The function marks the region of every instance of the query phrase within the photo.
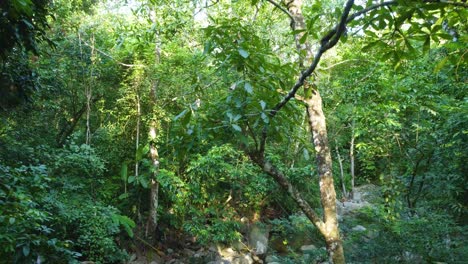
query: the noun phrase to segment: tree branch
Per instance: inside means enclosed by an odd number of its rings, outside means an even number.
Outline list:
[[[322,56],[326,51],[335,46],[345,30],[347,24],[351,22],[358,17],[376,9],[384,7],[398,4],[397,0],[388,1],[373,5],[349,15],[349,13],[354,3],[354,0],[348,0],[346,4],[339,22],[331,31],[320,40],[321,44],[311,64],[307,70],[303,72],[295,84],[287,94],[270,112],[270,120],[275,117],[278,112],[293,98],[299,89],[303,86],[306,79],[315,71]],[[464,3],[442,0],[425,0],[424,3],[440,3],[444,4],[464,7],[468,7],[468,4]],[[263,128],[259,152],[263,153],[265,149],[265,143],[267,135],[268,125]],[[266,0],[286,14],[291,20],[293,24],[295,21],[291,14],[277,3],[272,0]]]
[[[279,4],[272,0],[266,0],[269,2],[275,6],[275,7],[279,9],[289,17],[291,21],[291,24],[295,24],[295,22],[294,18],[290,12],[284,8]]]
[[[262,156],[250,155],[252,160],[259,166],[268,174],[273,177],[276,182],[285,190],[287,191],[290,196],[294,198],[294,200],[302,210],[309,219],[321,232],[325,232],[324,226],[324,222],[320,217],[312,208],[308,203],[302,196],[298,190],[290,183],[287,177],[272,164],[269,161],[265,160],[263,154]]]
[[[118,64],[127,67],[146,67],[145,65],[137,64],[127,64],[119,61],[110,55],[103,51],[95,47],[93,47],[94,49],[103,55],[109,58]],[[84,41],[81,42],[83,42],[85,46],[92,47],[90,44]]]
[[[285,97],[269,112],[270,120],[275,117],[279,110],[286,105],[287,102],[294,97],[299,88],[302,87],[306,79],[313,73],[317,66],[323,54],[324,53],[335,45],[338,41],[345,29],[346,24],[348,16],[354,2],[354,0],[349,0],[347,2],[339,23],[335,28],[338,29],[333,32],[333,30],[320,40],[321,45],[308,69],[303,72],[295,84]],[[267,135],[268,125],[263,128],[260,146],[259,152],[264,154],[266,139]]]
[[[428,3],[438,3],[450,5],[463,7],[468,8],[468,4],[464,2],[458,2],[443,0],[426,0],[423,2]]]

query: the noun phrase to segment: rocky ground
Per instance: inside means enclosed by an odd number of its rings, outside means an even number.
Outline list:
[[[301,238],[289,237],[289,241],[300,241],[305,244],[299,245],[292,243],[286,248],[281,241],[277,243],[273,240],[269,240],[269,230],[259,225],[250,226],[244,242],[235,243],[229,247],[223,246],[217,246],[203,247],[187,239],[182,249],[173,249],[163,245],[163,250],[154,251],[150,254],[146,253],[142,254],[134,254],[128,264],[239,264],[252,264],[256,263],[277,264],[284,263],[284,254],[291,254],[295,255],[296,259],[301,259],[307,263],[328,263],[326,260],[326,251],[324,245],[316,245],[311,243],[307,243],[309,240]],[[366,207],[372,207],[372,203],[376,201],[380,196],[378,187],[370,184],[357,187],[355,191],[353,199],[337,202],[338,220],[343,223],[343,219],[351,217],[359,210]],[[347,233],[351,232],[360,233],[364,236],[371,238],[373,235],[364,225],[355,225],[346,229]]]

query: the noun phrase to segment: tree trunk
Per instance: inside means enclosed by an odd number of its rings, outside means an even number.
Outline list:
[[[135,148],[136,146],[135,151],[138,151],[140,138],[140,132],[141,112],[141,106],[140,101],[139,90],[137,89],[135,89],[136,95],[136,104],[137,118],[136,129]],[[139,175],[139,160],[136,160],[135,163],[135,177],[136,179]]]
[[[157,124],[155,120],[151,122],[149,134],[150,138],[150,154],[153,166],[152,171],[152,176],[150,180],[150,216],[148,220],[147,237],[150,233],[153,241],[154,241],[155,233],[158,223],[157,212],[159,201],[159,182],[157,181],[157,177],[159,170],[159,158],[158,151],[156,146],[157,134]],[[157,31],[155,34],[155,64],[159,64],[161,56],[161,42]],[[150,91],[151,103],[151,109],[155,109],[157,98],[157,91],[159,87],[159,80],[156,80]],[[156,10],[154,10],[154,14],[153,22],[156,27],[157,25],[157,17]]]
[[[352,124],[351,140],[350,145],[350,162],[351,182],[351,189],[350,198],[353,199],[354,199],[355,187],[355,161],[354,156],[355,128],[355,123],[353,119]]]
[[[324,214],[323,217],[324,227],[321,232],[326,241],[328,253],[331,261],[336,264],[345,263],[344,253],[338,227],[336,204],[336,193],[334,187],[334,183],[332,171],[332,162],[327,135],[325,116],[322,109],[322,100],[318,90],[311,87],[304,87],[307,89],[313,89],[306,100],[308,117],[309,117],[309,125],[313,135],[313,142],[315,146],[320,189],[321,201]]]
[[[348,196],[346,188],[345,181],[343,165],[343,161],[342,161],[338,146],[338,143],[336,139],[335,140],[335,148],[337,155],[337,157],[340,169],[340,175],[342,190],[343,194],[344,195],[342,196],[347,198]]]
[[[158,197],[159,189],[159,183],[156,179],[159,171],[159,156],[158,151],[156,145],[157,132],[156,127],[156,123],[153,121],[150,127],[150,154],[152,162],[153,167],[151,168],[152,172],[150,182],[150,210],[147,229],[146,232],[146,236],[152,240],[154,240],[155,236],[155,232],[157,227],[158,221],[157,212],[159,200],[158,201],[159,195]]]
[[[325,116],[322,109],[322,101],[318,89],[312,84],[306,83],[304,87],[306,96],[305,99],[310,130],[312,133],[313,143],[315,147],[321,199],[322,207],[324,212],[323,217],[322,228],[318,227],[326,242],[329,256],[331,262],[337,264],[345,263],[344,253],[339,231],[337,218],[336,205],[336,195],[332,171],[332,162],[327,135]],[[293,20],[291,26],[294,31],[301,29],[306,29],[305,20],[302,13],[302,0],[294,0],[287,3],[288,9],[292,16]],[[303,36],[304,32],[295,35],[295,40],[299,55],[305,51],[305,57],[300,57],[299,64],[302,69],[305,63],[309,63],[314,59],[310,42],[306,41],[301,45],[300,40]]]

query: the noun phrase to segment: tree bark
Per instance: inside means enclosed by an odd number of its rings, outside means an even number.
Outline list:
[[[351,189],[350,198],[353,199],[354,199],[355,187],[355,158],[354,154],[355,136],[355,122],[353,119],[352,124],[352,128],[350,146],[350,162],[351,182]]]
[[[149,239],[154,240],[156,230],[158,222],[157,212],[159,201],[159,182],[157,181],[157,177],[159,170],[159,156],[156,144],[157,133],[156,126],[155,122],[153,121],[150,127],[150,155],[152,162],[153,166],[151,170],[152,170],[150,182],[150,211],[149,215],[147,231],[146,235]]]
[[[326,242],[329,256],[331,262],[337,264],[345,263],[344,253],[339,231],[337,218],[336,205],[336,195],[332,171],[332,164],[331,153],[327,137],[326,122],[322,107],[322,100],[319,92],[316,86],[308,83],[304,86],[306,96],[305,99],[310,130],[312,133],[313,142],[316,152],[316,158],[319,181],[321,200],[323,211],[323,227],[319,229]],[[288,9],[293,18],[291,26],[293,30],[306,29],[305,20],[302,13],[302,0],[294,0],[288,3]],[[309,63],[314,59],[310,42],[306,41],[301,46],[300,41],[304,33],[295,34],[295,40],[299,55],[305,51],[305,58],[300,57],[299,64],[302,69],[305,62]]]
[[[136,130],[135,147],[135,151],[138,151],[139,146],[140,142],[140,132],[141,112],[141,107],[140,100],[139,89],[136,88],[135,90],[136,94],[136,105],[137,117]],[[136,160],[135,163],[135,177],[136,179],[139,175],[139,160]]]
[[[154,119],[150,125],[150,129],[149,133],[150,139],[150,154],[153,166],[152,171],[152,176],[150,180],[150,216],[148,220],[147,237],[150,233],[153,241],[154,241],[156,228],[158,223],[157,211],[159,203],[159,183],[157,180],[159,169],[159,156],[156,144],[157,136],[157,123]],[[161,46],[160,37],[157,31],[155,34],[155,63],[156,65],[160,63],[161,55]],[[157,101],[157,92],[159,85],[160,80],[158,78],[153,85],[150,92],[151,102],[151,109],[155,108]],[[154,14],[153,23],[157,26],[157,15],[154,9]]]
[[[318,90],[309,86],[305,89],[313,89],[306,100],[308,117],[309,117],[309,125],[313,135],[313,142],[315,147],[320,189],[321,201],[324,213],[323,217],[324,227],[321,232],[326,241],[328,253],[331,261],[336,264],[345,263],[344,252],[338,226],[336,206],[336,195],[332,171],[332,162],[327,135],[325,116],[322,109],[322,100]]]
[[[337,157],[340,169],[340,176],[342,189],[343,195],[343,197],[347,198],[348,196],[347,190],[346,189],[344,173],[343,162],[341,158],[340,151],[339,153],[338,143],[336,139],[335,140],[335,148],[337,155]]]

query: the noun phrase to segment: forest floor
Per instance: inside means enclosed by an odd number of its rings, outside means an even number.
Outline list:
[[[231,245],[222,245],[202,246],[194,241],[192,237],[179,237],[176,242],[160,244],[155,249],[148,248],[137,250],[132,256],[128,264],[229,264],[250,264],[257,263],[280,264],[282,257],[287,256],[291,254],[295,255],[302,254],[305,259],[311,257],[311,251],[321,251],[312,263],[326,263],[323,258],[326,253],[325,248],[319,243],[316,245],[312,244],[310,239],[304,239],[304,234],[298,235],[303,237],[288,237],[293,242],[287,247],[277,243],[267,232],[264,236],[272,238],[268,243],[268,250],[261,254],[257,254],[255,245],[249,246],[248,238],[250,234],[244,234],[245,241],[234,243]],[[381,197],[379,186],[368,184],[356,187],[354,194],[354,199],[350,199],[337,202],[338,219],[343,227],[343,235],[346,239],[350,232],[358,232],[372,238],[373,234],[368,232],[366,227],[354,223],[357,222],[353,220],[357,212],[365,207],[372,208],[374,203]],[[320,240],[320,238],[315,238],[314,241]],[[300,241],[298,245],[294,240]],[[284,241],[283,237],[280,241]]]

